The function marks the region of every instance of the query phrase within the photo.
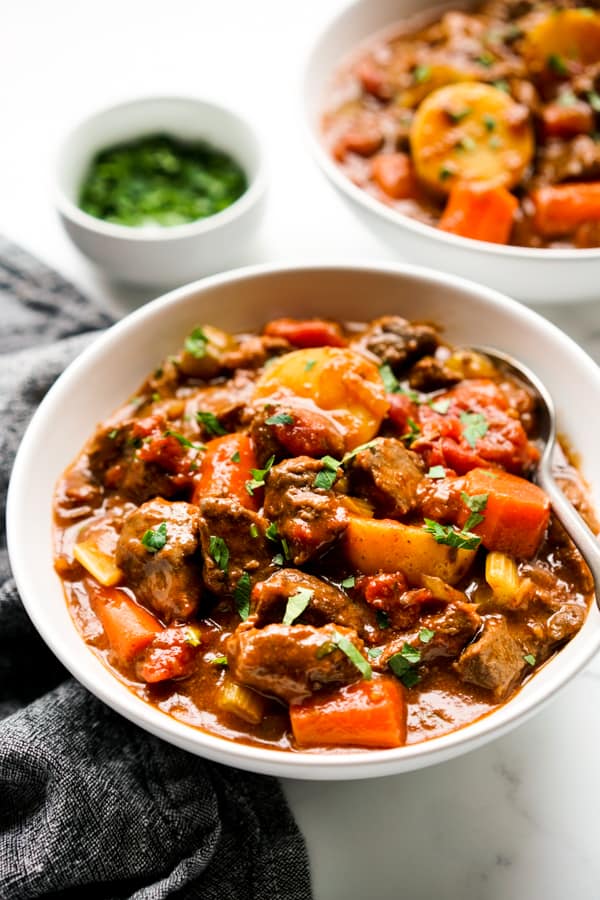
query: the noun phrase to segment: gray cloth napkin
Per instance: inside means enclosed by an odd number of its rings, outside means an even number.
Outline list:
[[[168,897],[210,900],[308,900],[311,896],[308,863],[304,843],[276,780],[220,766],[173,748],[122,719],[75,682],[38,637],[22,606],[10,572],[4,528],[4,509],[9,473],[20,437],[30,416],[58,374],[93,337],[92,331],[109,325],[109,318],[54,272],[21,249],[0,238],[0,500],[2,507],[0,542],[0,897],[5,900],[45,897],[157,900]]]

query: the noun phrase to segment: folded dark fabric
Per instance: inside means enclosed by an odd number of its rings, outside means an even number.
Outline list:
[[[63,368],[94,336],[89,333],[110,323],[107,316],[54,272],[16,246],[0,239],[0,302],[3,312],[0,336],[0,494],[3,527],[0,536],[0,897],[4,900],[44,897],[156,900],[167,898],[306,900],[311,894],[305,846],[276,780],[217,765],[177,749],[149,735],[112,712],[73,680],[41,641],[27,617],[10,574],[4,529],[4,509],[9,473],[20,436],[35,407]]]

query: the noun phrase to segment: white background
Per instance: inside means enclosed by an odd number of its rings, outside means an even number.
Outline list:
[[[269,153],[270,192],[266,219],[252,243],[239,248],[239,264],[262,261],[369,257],[393,260],[395,253],[377,241],[348,211],[308,158],[299,117],[299,81],[303,59],[313,37],[344,0],[309,0],[294,4],[280,0],[106,0],[95,4],[64,0],[21,0],[3,7],[0,61],[0,231],[44,258],[119,316],[154,293],[113,286],[86,264],[61,231],[52,206],[52,158],[61,136],[82,117],[115,101],[144,95],[177,93],[213,97],[239,106],[261,131]],[[308,842],[317,900],[466,898],[560,900],[570,895],[586,900],[600,897],[600,858],[597,847],[600,776],[597,762],[600,743],[600,663],[596,660],[548,709],[513,734],[460,759],[417,773],[375,781],[346,784],[285,783],[285,789]],[[600,310],[592,305],[542,309],[600,359]]]

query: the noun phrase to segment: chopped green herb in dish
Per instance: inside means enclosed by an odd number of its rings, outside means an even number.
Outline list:
[[[168,227],[184,224],[208,217],[225,209],[237,200],[247,188],[246,176],[236,161],[227,154],[203,142],[186,143],[166,134],[147,135],[134,141],[109,147],[101,151],[91,163],[80,190],[79,203],[81,209],[92,216],[115,224],[133,227],[159,226]]]

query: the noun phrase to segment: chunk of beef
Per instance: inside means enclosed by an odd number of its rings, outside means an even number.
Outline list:
[[[268,523],[260,516],[251,510],[244,508],[237,500],[229,498],[205,497],[200,503],[200,534],[201,550],[204,562],[203,581],[207,588],[218,596],[232,596],[244,572],[250,577],[252,583],[268,577],[274,569],[272,561],[273,544],[268,541],[265,534]]]
[[[359,671],[343,652],[337,648],[333,642],[336,633],[350,640],[361,654],[364,648],[363,643],[354,631],[341,627],[325,626],[319,629],[308,625],[291,625],[273,624],[261,629],[240,625],[226,642],[226,651],[230,673],[235,680],[268,695],[273,695],[288,703],[302,702],[314,692],[327,685],[352,683],[360,678]]]
[[[426,393],[450,387],[458,383],[461,379],[461,374],[447,366],[440,360],[433,356],[425,356],[414,364],[409,373],[409,385],[414,390]]]
[[[378,438],[363,450],[357,453],[347,465],[351,492],[366,499],[374,505],[378,513],[385,516],[402,517],[415,508],[417,501],[416,489],[424,474],[424,468],[420,457],[404,447],[401,441],[391,438]]]
[[[151,684],[175,678],[181,678],[190,674],[198,649],[188,627],[171,627],[157,633],[136,664],[136,673],[141,680]]]
[[[265,493],[264,508],[265,515],[277,524],[279,533],[287,542],[292,560],[295,565],[301,565],[324,551],[342,535],[348,525],[348,514],[335,495],[330,491],[315,487],[315,480],[320,472],[325,471],[322,463],[307,456],[301,456],[285,461],[273,467],[268,474]]]
[[[227,431],[234,431],[244,422],[254,389],[255,384],[253,373],[241,370],[223,384],[203,388],[186,400],[185,408],[186,419],[180,424],[183,434],[194,441],[210,439],[215,436],[214,431],[202,421],[202,416],[198,417],[198,413],[208,412],[215,416],[222,428]]]
[[[61,519],[67,520],[80,518],[88,515],[102,503],[103,491],[90,469],[87,457],[83,454],[75,462],[61,477],[57,485],[56,494],[56,510]]]
[[[497,701],[504,699],[511,689],[515,687],[526,665],[522,646],[512,635],[503,616],[486,618],[480,637],[466,648],[453,666],[462,680],[491,691]]]
[[[580,135],[568,141],[556,139],[548,141],[538,149],[538,163],[536,169],[536,174],[532,182],[533,186],[538,187],[555,184],[572,179],[584,179],[595,180],[600,174],[600,146],[588,135]]]
[[[345,449],[344,436],[337,422],[325,412],[320,410],[308,399],[281,397],[257,407],[250,426],[250,432],[259,463],[263,466],[272,455],[278,458],[303,455],[314,457],[329,455],[336,457],[342,456]],[[272,421],[278,417],[283,417],[283,422]]]
[[[197,508],[185,502],[170,502],[157,498],[144,504],[127,516],[117,543],[116,562],[125,574],[127,586],[131,588],[140,602],[153,610],[167,622],[189,618],[196,611],[201,593],[199,562],[196,552],[198,548],[198,530],[199,518]],[[166,525],[166,541],[162,549],[153,551],[142,539],[149,530],[155,531]]]
[[[553,644],[561,643],[571,638],[581,629],[586,616],[586,610],[580,605],[573,603],[565,604],[548,618],[546,625],[546,629],[548,637]]]
[[[391,656],[401,651],[405,643],[419,650],[421,655],[421,662],[431,662],[437,659],[457,657],[481,626],[481,618],[472,604],[458,601],[446,606],[441,612],[422,615],[419,621],[419,631],[396,637],[387,644],[380,658],[380,664],[386,664]],[[423,627],[433,632],[433,636],[429,642],[423,642],[418,635]]]
[[[237,346],[233,347],[223,354],[221,361],[223,369],[231,371],[239,369],[255,369],[263,366],[268,359],[289,352],[292,348],[288,341],[281,337],[264,335],[249,335],[242,338]]]
[[[367,640],[378,632],[377,622],[375,612],[364,604],[360,604],[346,595],[343,591],[319,578],[294,569],[283,569],[273,574],[266,580],[256,584],[252,593],[252,612],[257,626],[282,621],[288,599],[303,589],[311,592],[309,604],[300,617],[300,621],[316,625],[332,623],[352,629]]]
[[[399,316],[386,316],[375,320],[369,327],[352,345],[355,350],[365,352],[371,357],[376,357],[379,363],[390,365],[396,374],[421,357],[434,352],[440,342],[434,327],[412,323]]]
[[[207,380],[241,369],[256,369],[262,366],[268,358],[290,350],[290,346],[286,341],[276,337],[250,335],[244,334],[235,336],[212,326],[207,325],[193,330],[186,341],[184,348],[177,361],[177,365],[186,376],[198,379]]]

